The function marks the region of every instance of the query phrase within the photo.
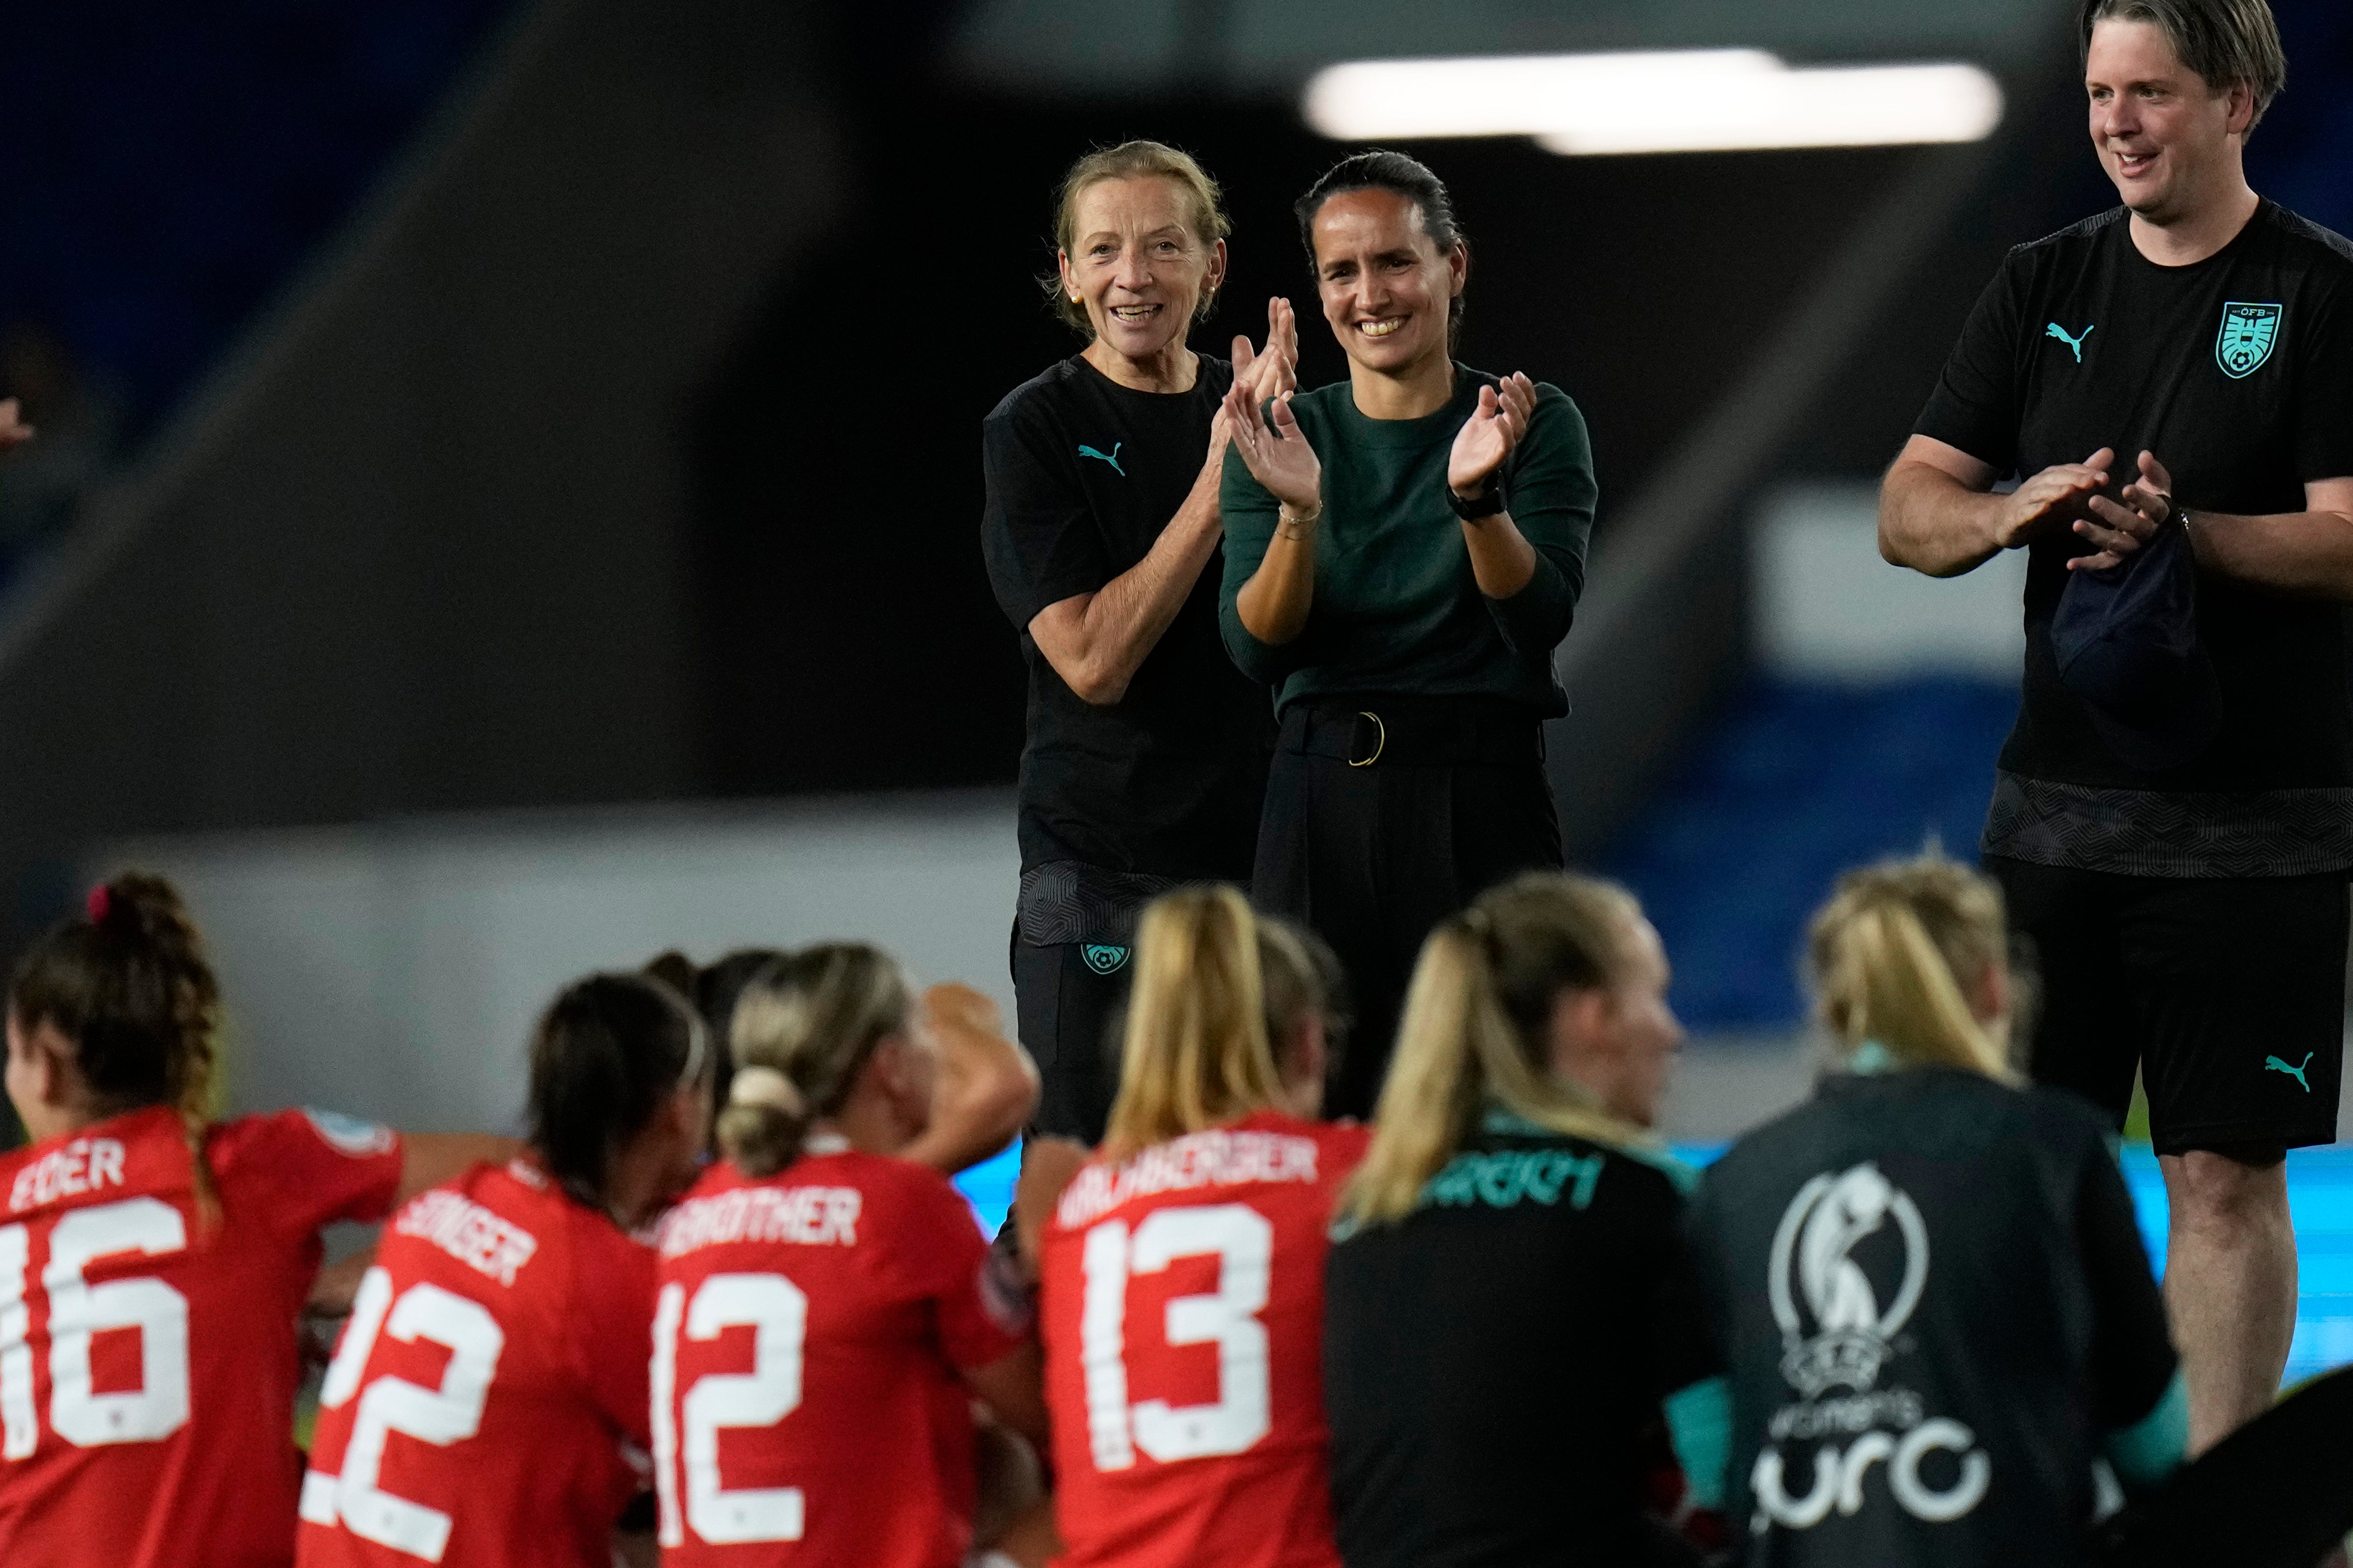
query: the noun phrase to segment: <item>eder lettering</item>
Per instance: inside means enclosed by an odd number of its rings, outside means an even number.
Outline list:
[[[123,1184],[124,1146],[117,1140],[107,1138],[77,1138],[22,1169],[13,1182],[9,1206],[12,1213]]]

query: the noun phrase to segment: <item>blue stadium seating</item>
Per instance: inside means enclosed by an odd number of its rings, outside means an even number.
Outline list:
[[[1700,1030],[1780,1030],[1801,1018],[1797,967],[1805,920],[1841,869],[1936,842],[1957,857],[1972,859],[1991,783],[1993,760],[2016,710],[2014,688],[1978,680],[1936,678],[1872,686],[1755,679],[1731,701],[1650,808],[1603,857],[1600,868],[1633,888],[1661,931],[1676,969],[1672,1002],[1687,1026]]]

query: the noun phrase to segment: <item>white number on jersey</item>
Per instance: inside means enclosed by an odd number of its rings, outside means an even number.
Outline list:
[[[1130,1468],[1137,1447],[1159,1463],[1241,1453],[1270,1429],[1269,1341],[1256,1315],[1268,1302],[1272,1236],[1271,1222],[1245,1205],[1160,1208],[1130,1231],[1125,1221],[1106,1221],[1091,1228],[1084,1238],[1082,1351],[1092,1458],[1100,1472]],[[1156,1398],[1130,1405],[1125,1350],[1126,1289],[1131,1277],[1160,1272],[1176,1258],[1209,1255],[1219,1258],[1217,1293],[1174,1298],[1166,1303],[1164,1336],[1169,1346],[1215,1343],[1219,1352],[1219,1399],[1212,1405],[1175,1407]]]
[[[655,1456],[661,1545],[683,1545],[675,1473],[681,1458],[686,1481],[685,1522],[704,1542],[715,1544],[797,1541],[804,1534],[805,1500],[801,1488],[724,1489],[719,1472],[719,1435],[722,1430],[774,1426],[801,1404],[807,1302],[805,1293],[780,1275],[717,1274],[705,1279],[688,1305],[681,1284],[664,1286],[657,1306],[652,1371]],[[728,1327],[754,1329],[754,1370],[749,1373],[705,1373],[685,1393],[681,1407],[683,1442],[671,1422],[679,1332],[700,1342],[715,1340]]]
[[[312,1470],[304,1478],[301,1510],[304,1521],[330,1527],[339,1523],[355,1536],[427,1562],[440,1562],[453,1527],[450,1514],[381,1490],[377,1485],[388,1436],[395,1432],[441,1447],[476,1435],[504,1342],[503,1331],[487,1308],[430,1283],[418,1282],[394,1299],[389,1273],[376,1266],[364,1275],[341,1347],[322,1384],[322,1408],[339,1409],[357,1393],[360,1402],[345,1447],[340,1477]],[[361,1386],[375,1344],[385,1333],[404,1344],[426,1339],[450,1351],[439,1387],[430,1389],[388,1373]]]
[[[96,1258],[132,1251],[152,1257],[185,1248],[185,1224],[178,1210],[156,1198],[142,1197],[68,1212],[50,1228],[48,1262],[40,1280],[48,1306],[51,1428],[67,1443],[83,1447],[164,1439],[186,1424],[190,1410],[187,1306],[185,1295],[158,1279],[132,1278],[89,1285],[83,1272]],[[33,1455],[38,1441],[26,1284],[29,1243],[26,1225],[0,1226],[0,1459],[19,1460]],[[97,1332],[125,1329],[139,1331],[142,1379],[138,1390],[101,1394],[92,1392],[91,1340]]]

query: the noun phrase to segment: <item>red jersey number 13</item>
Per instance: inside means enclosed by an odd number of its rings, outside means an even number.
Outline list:
[[[1229,1205],[1157,1209],[1131,1229],[1126,1221],[1107,1221],[1091,1227],[1084,1238],[1082,1351],[1092,1453],[1098,1471],[1124,1470],[1134,1465],[1136,1448],[1161,1463],[1244,1453],[1270,1430],[1269,1339],[1257,1315],[1268,1303],[1273,1229],[1269,1221],[1247,1205]],[[1158,1399],[1130,1404],[1124,1328],[1129,1279],[1159,1272],[1179,1258],[1214,1255],[1220,1261],[1217,1292],[1175,1298],[1166,1305],[1166,1342],[1169,1346],[1217,1345],[1219,1400],[1214,1404],[1174,1407]]]

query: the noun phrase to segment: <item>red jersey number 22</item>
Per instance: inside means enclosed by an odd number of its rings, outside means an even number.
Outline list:
[[[482,1305],[427,1282],[416,1283],[395,1299],[389,1273],[379,1266],[364,1274],[341,1347],[322,1384],[321,1407],[339,1410],[357,1394],[361,1401],[346,1441],[339,1476],[313,1472],[305,1478],[301,1513],[309,1522],[342,1526],[353,1534],[400,1552],[438,1563],[446,1550],[453,1522],[448,1512],[381,1490],[378,1483],[387,1442],[394,1433],[441,1448],[476,1435],[504,1344],[504,1331]],[[439,1386],[432,1389],[386,1373],[362,1385],[372,1352],[383,1333],[404,1344],[425,1339],[450,1352]]]

